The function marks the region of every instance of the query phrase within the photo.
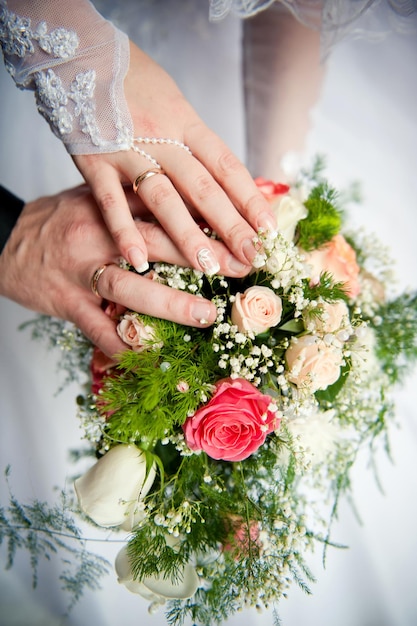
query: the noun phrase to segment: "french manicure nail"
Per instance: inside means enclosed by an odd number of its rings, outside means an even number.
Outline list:
[[[210,305],[203,301],[194,303],[191,310],[191,314],[194,320],[199,323],[203,325],[208,325],[211,311]]]
[[[251,267],[250,265],[242,263],[232,255],[230,255],[228,259],[228,263],[227,263],[230,270],[235,273],[242,273],[246,270],[249,271]]]
[[[220,266],[214,255],[211,250],[207,248],[203,248],[199,250],[197,256],[198,262],[202,270],[206,275],[210,276],[215,274],[219,272]]]
[[[266,230],[272,233],[276,232],[277,225],[275,220],[271,214],[267,212],[264,212],[259,215],[258,220],[258,228],[261,228]]]
[[[149,264],[145,258],[142,252],[139,248],[133,247],[128,250],[128,258],[130,263],[135,269],[137,273],[142,273],[149,269]]]

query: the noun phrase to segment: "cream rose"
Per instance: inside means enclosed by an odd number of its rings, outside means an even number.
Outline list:
[[[342,350],[336,345],[328,345],[323,341],[311,335],[305,335],[298,338],[293,338],[289,347],[286,352],[285,356],[288,370],[288,379],[298,387],[303,387],[308,389],[312,394],[316,391],[325,389],[330,385],[336,382],[340,376],[342,361]]]
[[[136,509],[139,500],[145,497],[152,485],[156,474],[155,466],[151,467],[147,474],[146,459],[145,454],[135,446],[122,444],[112,448],[102,457],[82,476],[75,480],[74,486],[80,507],[87,516],[100,526],[110,527],[123,525],[125,529],[131,530],[135,522]]]
[[[323,302],[319,304],[314,313],[308,312],[305,316],[305,320],[307,327],[310,332],[314,331],[322,334],[329,333],[334,333],[343,329],[350,329],[350,324],[349,311],[346,303],[342,300],[338,300],[334,302]]]
[[[274,293],[269,287],[254,286],[247,289],[243,294],[237,292],[235,301],[232,306],[231,315],[232,323],[236,325],[240,332],[248,332],[252,331],[255,335],[266,331],[280,322],[282,315],[282,303],[281,298]]]
[[[199,579],[195,569],[190,564],[186,564],[182,569],[180,578],[174,582],[169,578],[161,576],[152,576],[146,577],[139,581],[134,579],[126,546],[117,555],[115,563],[115,567],[118,578],[118,582],[125,585],[128,590],[139,595],[152,602],[160,604],[164,604],[167,599],[187,599],[192,597],[195,593],[199,586]]]
[[[117,332],[123,342],[130,346],[135,352],[140,352],[151,347],[155,347],[160,345],[155,342],[155,332],[153,327],[144,323],[136,313],[126,312],[117,327]]]
[[[277,222],[277,230],[283,237],[289,241],[293,241],[297,224],[301,220],[306,218],[308,214],[308,210],[297,196],[288,194],[289,195],[282,196],[274,202],[272,206]]]

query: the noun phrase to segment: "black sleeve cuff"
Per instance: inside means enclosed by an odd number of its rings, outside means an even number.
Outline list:
[[[2,186],[0,184],[0,253],[1,253],[14,227],[25,204],[24,202],[15,196]]]

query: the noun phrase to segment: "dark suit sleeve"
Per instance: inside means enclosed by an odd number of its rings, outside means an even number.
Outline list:
[[[14,227],[25,204],[24,202],[15,196],[2,186],[0,184],[0,254],[3,249]]]

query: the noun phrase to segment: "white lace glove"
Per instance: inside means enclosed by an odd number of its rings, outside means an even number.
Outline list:
[[[4,53],[6,67],[20,88],[34,90],[38,109],[48,122],[52,130],[64,143],[69,153],[75,155],[117,151],[129,149],[132,145],[133,135],[133,123],[124,97],[123,84],[129,65],[129,44],[128,37],[100,15],[89,1],[83,0],[73,0],[65,4],[56,0],[34,0],[30,2],[19,0],[0,0],[0,43]]]
[[[191,266],[208,274],[214,274],[220,270],[219,257],[212,240],[199,227],[194,218],[209,224],[223,242],[222,251],[229,251],[230,267],[234,260],[234,272],[241,275],[249,270],[255,254],[254,237],[259,228],[275,228],[276,223],[270,207],[246,169],[215,134],[207,128],[166,72],[99,14],[88,0],[0,0],[0,40],[7,65],[19,87],[34,89],[40,112],[46,117],[55,133],[63,140],[75,163],[90,187],[110,233],[121,255],[140,272],[146,271],[148,265],[146,244],[135,226],[122,184],[133,183],[135,192],[159,222]]]

